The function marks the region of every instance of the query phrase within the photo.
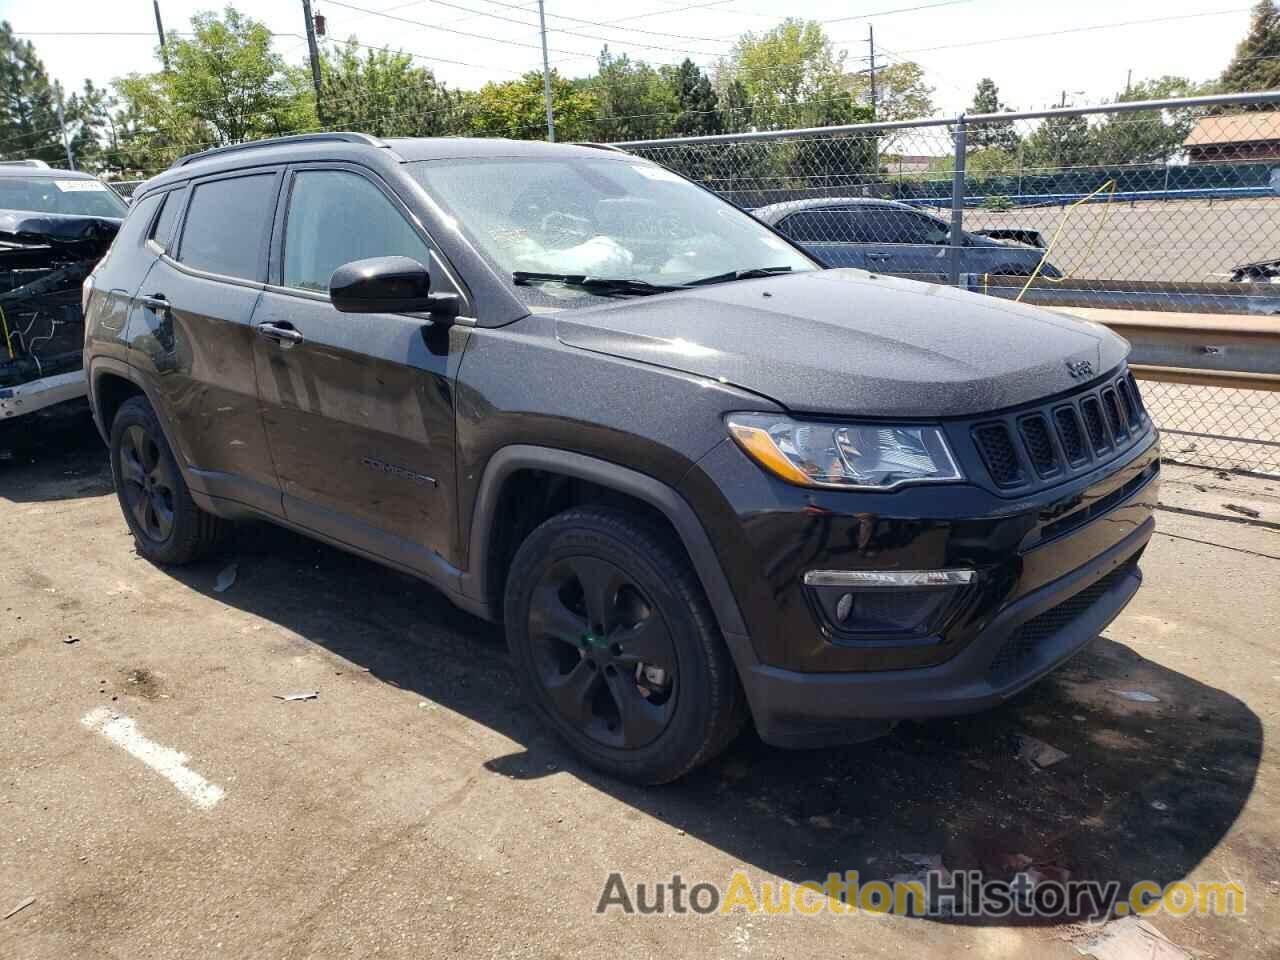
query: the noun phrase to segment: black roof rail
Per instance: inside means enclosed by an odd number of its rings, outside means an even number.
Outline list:
[[[325,142],[344,142],[389,149],[389,145],[382,140],[369,134],[354,132],[325,132],[302,134],[271,138],[221,146],[181,157],[174,161],[170,168],[183,166],[196,161],[233,152],[289,144]]]

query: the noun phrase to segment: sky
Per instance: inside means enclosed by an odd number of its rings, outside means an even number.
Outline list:
[[[865,66],[868,26],[874,27],[878,58],[915,60],[924,68],[939,114],[953,115],[969,105],[979,78],[993,77],[1006,104],[1029,111],[1060,103],[1086,105],[1104,102],[1123,90],[1130,71],[1134,80],[1170,74],[1205,80],[1220,74],[1248,27],[1250,0],[1080,0],[1052,3],[1035,0],[791,0],[637,0],[545,0],[551,64],[568,77],[590,73],[604,41],[613,52],[656,63],[675,63],[686,57],[710,67],[744,30],[765,31],[778,22],[780,6],[790,15],[821,21],[838,49],[848,50],[849,70]],[[313,10],[326,16],[330,44],[355,35],[361,43],[408,52],[452,87],[472,88],[541,67],[536,0],[313,0]],[[102,87],[124,73],[158,70],[152,0],[0,0],[0,17],[33,42],[49,73],[67,88],[79,88],[86,76]],[[276,49],[290,62],[305,62],[306,48],[301,0],[237,0],[236,8],[264,22],[276,35]],[[188,0],[159,0],[166,30],[187,30],[192,13],[218,5]]]

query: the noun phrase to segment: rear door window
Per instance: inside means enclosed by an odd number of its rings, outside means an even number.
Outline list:
[[[929,217],[909,211],[893,209],[874,209],[866,212],[868,232],[874,235],[874,240],[881,243],[927,245],[945,242],[947,230],[945,226]]]
[[[382,191],[362,176],[341,170],[302,170],[295,175],[290,196],[285,228],[282,283],[287,287],[326,292],[333,272],[345,263],[373,257],[396,255],[410,257],[427,267],[431,267],[431,254],[427,245]]]
[[[795,213],[785,219],[779,228],[783,234],[799,242],[834,242],[851,243],[866,242],[871,239],[863,228],[864,221],[851,211],[839,209],[819,209]]]
[[[226,178],[199,183],[194,187],[183,228],[178,260],[191,268],[235,278],[257,281],[265,280],[266,253],[276,194],[277,175],[273,172]]]

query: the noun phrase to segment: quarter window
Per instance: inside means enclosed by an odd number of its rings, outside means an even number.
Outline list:
[[[299,171],[295,176],[289,202],[284,243],[283,284],[288,287],[327,292],[332,273],[343,264],[372,257],[398,255],[412,258],[424,265],[430,265],[430,249],[384,194],[364,177],[342,170]]]
[[[194,189],[184,226],[178,260],[190,267],[232,277],[254,280],[264,280],[266,242],[274,206],[276,174],[255,174],[198,184]]]
[[[172,235],[174,226],[186,195],[186,189],[184,187],[170,192],[163,195],[164,199],[160,214],[156,219],[149,237],[153,240],[162,248],[167,248]]]

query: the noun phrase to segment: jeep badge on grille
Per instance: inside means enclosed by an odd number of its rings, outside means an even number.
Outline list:
[[[1093,368],[1091,362],[1087,360],[1079,360],[1075,361],[1067,360],[1066,366],[1071,377],[1077,380],[1084,379],[1093,375]]]

